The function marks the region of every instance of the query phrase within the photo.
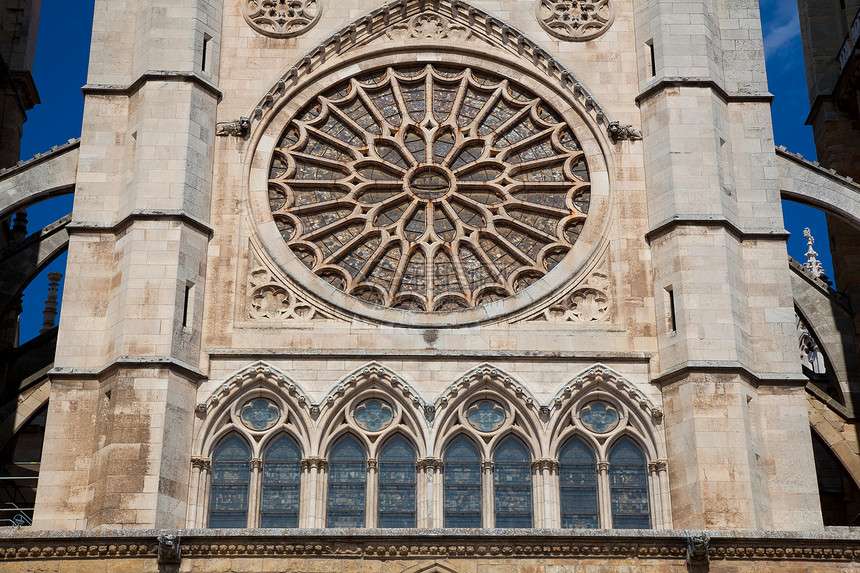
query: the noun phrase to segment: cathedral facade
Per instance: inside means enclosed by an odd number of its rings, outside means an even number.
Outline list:
[[[850,179],[774,147],[758,3],[729,0],[480,0],[345,0],[97,0],[81,140],[0,172],[0,216],[5,217],[42,198],[73,191],[74,212],[35,243],[69,250],[60,322],[50,368],[5,382],[17,392],[10,435],[44,411],[44,437],[30,526],[0,532],[0,558],[15,570],[60,570],[70,560],[96,570],[268,571],[611,571],[860,570],[859,534],[850,527],[860,513],[855,413],[858,367],[850,267],[829,286],[812,256],[806,267],[788,259],[781,197],[826,208],[847,229],[860,224],[859,187]],[[10,241],[7,253],[23,251],[26,240]],[[847,246],[837,264],[854,261]]]

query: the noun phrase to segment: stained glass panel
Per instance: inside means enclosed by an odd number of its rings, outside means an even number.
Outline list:
[[[212,459],[212,472],[210,484],[209,528],[244,528],[248,526],[248,514],[250,471],[250,452],[246,443],[236,435],[231,435],[217,447]]]
[[[377,527],[384,528],[409,528],[416,527],[416,457],[413,449],[407,441],[400,436],[396,436],[385,445],[379,457],[377,523]]]
[[[529,453],[518,439],[511,437],[505,440],[499,447],[495,455],[494,475],[495,527],[506,528],[533,528],[532,511],[531,462]]]
[[[509,296],[535,282],[566,255],[579,234],[589,207],[588,168],[578,142],[560,115],[526,88],[506,78],[461,66],[410,65],[365,72],[356,83],[346,79],[306,106],[284,129],[271,163],[269,207],[285,242],[310,270],[330,283],[366,301],[410,310],[449,310],[480,305]],[[458,286],[462,295],[447,295],[461,268],[468,284]],[[556,232],[561,220],[574,220],[564,232]],[[314,243],[325,256],[314,256],[307,243]],[[429,110],[435,120],[422,124]],[[383,290],[368,289],[365,281],[373,283]],[[547,247],[552,253],[537,261]]]
[[[444,499],[443,503],[444,519],[444,528],[478,528],[482,526],[481,479],[480,457],[477,451],[467,438],[459,437],[447,448],[444,458]]]
[[[283,434],[270,445],[264,454],[262,473],[260,526],[264,528],[298,528],[301,471],[300,467],[301,453],[294,440]]]
[[[332,528],[339,527],[365,527],[366,473],[366,460],[363,448],[354,437],[347,435],[338,442],[329,456],[327,508],[326,527]]]
[[[647,529],[651,527],[647,485],[647,470],[644,457],[638,447],[629,438],[623,437],[612,448],[609,455],[609,473],[612,521],[612,527],[618,529]]]
[[[593,453],[581,440],[574,438],[565,445],[559,457],[559,478],[562,528],[599,528],[598,484],[596,464]]]

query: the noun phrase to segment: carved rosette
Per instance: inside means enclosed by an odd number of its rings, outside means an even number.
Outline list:
[[[281,38],[293,37],[304,33],[316,24],[320,17],[322,10],[318,0],[245,0],[242,5],[243,15],[246,21],[253,29],[262,34],[270,37]]]
[[[593,323],[608,322],[611,318],[608,274],[604,271],[596,271],[590,275],[586,281],[578,286],[571,292],[563,297],[529,320],[536,321],[563,322]]]
[[[276,280],[267,269],[258,266],[250,272],[248,290],[250,294],[248,310],[248,317],[255,320],[288,320],[307,321],[333,318],[320,311],[311,304],[292,293]]]
[[[614,21],[614,7],[610,0],[538,0],[538,19],[544,29],[557,38],[570,41],[585,41],[593,39],[605,33]]]
[[[446,17],[433,13],[424,13],[416,16],[405,22],[391,26],[386,33],[389,39],[396,40],[417,39],[446,40],[461,41],[466,40],[471,36],[471,32],[464,26],[450,22]]]

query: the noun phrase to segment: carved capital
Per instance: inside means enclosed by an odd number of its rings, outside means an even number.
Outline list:
[[[492,472],[494,469],[494,462],[490,460],[485,460],[481,462],[481,467],[482,471],[487,471]]]
[[[258,471],[262,469],[263,464],[262,459],[258,458],[253,458],[251,461],[251,466],[252,470],[256,470]]]
[[[378,460],[373,458],[367,460],[367,463],[366,461],[368,471],[376,471],[378,468]]]
[[[443,461],[438,458],[434,458],[430,457],[419,460],[416,463],[416,469],[419,471],[423,471],[429,473],[439,472],[443,471],[444,465]]]
[[[649,472],[656,473],[663,472],[667,471],[667,460],[663,459],[658,459],[648,463],[648,468]]]
[[[328,466],[327,460],[325,458],[317,457],[310,457],[301,460],[301,467],[302,471],[308,471],[311,469],[325,470]]]
[[[199,469],[203,471],[209,471],[211,468],[211,462],[209,458],[198,456],[192,456],[191,461],[193,468]]]
[[[597,464],[597,468],[599,472],[604,473],[608,472],[609,470],[610,465],[608,461],[598,461]]]
[[[537,459],[532,462],[531,466],[532,472],[541,472],[545,470],[552,472],[557,472],[559,468],[559,462],[555,460],[549,459]]]

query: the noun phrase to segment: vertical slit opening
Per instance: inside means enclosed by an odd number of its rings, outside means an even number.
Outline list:
[[[649,52],[648,72],[650,77],[656,77],[656,61],[653,38],[645,42]]]
[[[194,284],[188,283],[185,287],[183,308],[182,325],[184,328],[188,328],[189,309],[191,296],[191,292]]]
[[[670,286],[665,288],[666,297],[666,301],[668,309],[668,324],[670,332],[676,332],[677,328],[677,323],[674,292],[672,286]]]
[[[208,34],[204,34],[203,38],[202,49],[201,67],[201,71],[206,72],[207,68],[208,60],[208,45],[212,38]]]

